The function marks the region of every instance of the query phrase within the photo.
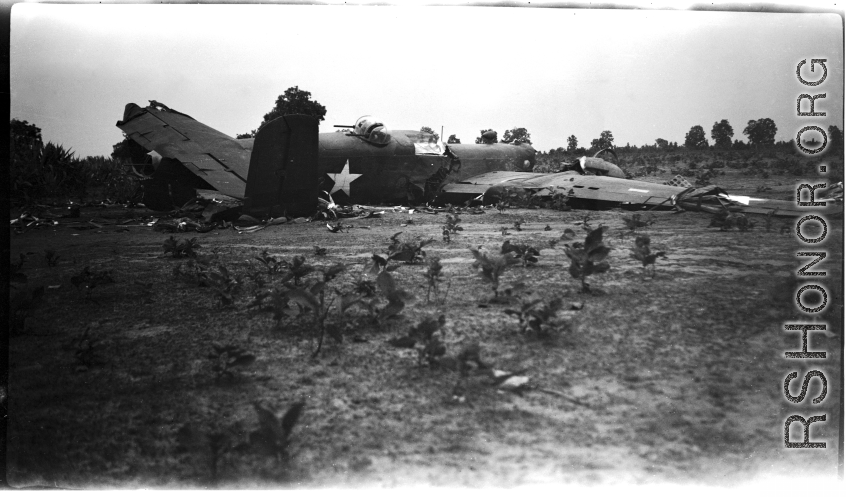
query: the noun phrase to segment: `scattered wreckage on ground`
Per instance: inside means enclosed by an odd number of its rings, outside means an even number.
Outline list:
[[[368,116],[361,117],[349,132],[318,133],[318,121],[311,116],[285,115],[261,127],[255,138],[235,139],[153,100],[147,108],[128,103],[118,127],[155,156],[156,170],[144,183],[144,204],[155,210],[169,210],[200,199],[205,205],[204,220],[234,220],[244,213],[261,219],[312,216],[319,205],[335,217],[340,207],[333,198],[333,194],[347,204],[479,204],[492,205],[516,190],[534,199],[562,198],[570,208],[600,209],[618,207],[637,210],[690,210],[711,213],[744,213],[794,217],[803,211],[793,202],[732,195],[715,185],[695,187],[679,176],[666,185],[629,179],[617,165],[595,155],[564,164],[558,173],[534,173],[535,152],[530,146],[493,143],[467,145],[438,143],[434,134],[416,131],[389,131],[382,123]],[[826,213],[843,213],[843,187],[840,182],[817,194],[815,200],[827,202]]]
[[[716,185],[695,187],[678,175],[668,185],[627,179],[618,167],[601,159],[583,158],[571,165],[571,170],[555,173],[539,173],[504,171],[487,173],[444,186],[435,201],[457,204],[476,201],[487,205],[495,203],[517,190],[536,198],[551,198],[557,195],[562,196],[572,208],[598,209],[620,207],[639,210],[671,209],[696,211],[718,214],[722,212],[772,215],[781,217],[798,215],[804,212],[795,202],[732,195]],[[843,213],[843,184],[839,182],[815,194],[815,200],[828,203],[823,212],[828,213]]]

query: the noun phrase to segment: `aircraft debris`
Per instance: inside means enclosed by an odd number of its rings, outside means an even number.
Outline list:
[[[627,179],[611,175],[588,174],[585,170],[570,170],[556,173],[538,173],[507,171],[499,171],[486,173],[444,186],[434,202],[441,203],[459,203],[482,195],[484,205],[495,204],[511,191],[522,190],[532,197],[552,197],[557,190],[564,190],[569,205],[575,208],[597,209],[619,207],[634,209],[668,209],[698,211],[710,213],[727,212],[740,212],[756,214],[767,214],[772,212],[776,216],[795,216],[803,212],[794,202],[732,195],[717,186],[688,187],[659,184]],[[843,212],[843,188],[835,184],[825,198],[817,198],[828,203],[825,212]],[[612,164],[601,167],[594,159],[591,168],[600,171],[613,171]]]
[[[499,143],[464,145],[439,143],[435,135],[415,130],[390,130],[380,121],[370,116],[360,118],[349,132],[317,133],[317,120],[306,116],[284,116],[263,126],[254,139],[234,139],[165,105],[152,101],[148,108],[127,103],[123,119],[116,124],[129,137],[159,157],[154,173],[143,182],[145,204],[153,210],[168,210],[193,198],[198,190],[213,190],[244,203],[244,212],[253,211],[274,215],[304,216],[314,214],[319,191],[326,191],[330,201],[322,200],[322,212],[332,212],[338,204],[331,195],[341,195],[345,203],[415,201],[433,197],[441,185],[496,169],[530,171],[535,162],[535,151],[530,146]]]

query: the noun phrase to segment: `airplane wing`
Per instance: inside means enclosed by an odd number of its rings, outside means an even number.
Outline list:
[[[682,192],[686,188],[601,176],[581,175],[572,171],[557,173],[538,173],[499,171],[484,174],[469,178],[461,182],[445,185],[437,200],[453,203],[460,203],[484,194],[495,187],[524,189],[538,196],[547,196],[561,192],[572,198],[647,205],[659,205],[667,202],[669,198]]]
[[[435,201],[457,204],[484,195],[496,196],[507,188],[523,189],[537,196],[550,196],[560,191],[570,198],[592,201],[608,202],[625,205],[658,207],[663,206],[713,213],[726,211],[781,216],[794,216],[807,212],[790,201],[765,199],[729,194],[714,184],[698,188],[691,188],[604,176],[582,175],[573,171],[557,173],[531,173],[499,171],[471,177],[461,182],[445,185]],[[844,212],[838,198],[832,198],[823,212],[830,213]]]
[[[150,151],[155,151],[163,157],[178,160],[192,172],[221,193],[240,199],[244,198],[251,152],[235,139],[199,122],[187,115],[156,104],[143,108],[133,103],[126,105],[123,121],[118,121],[117,126],[129,137]]]

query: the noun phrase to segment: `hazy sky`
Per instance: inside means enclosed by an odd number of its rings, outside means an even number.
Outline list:
[[[841,17],[834,14],[763,13],[630,10],[576,10],[541,8],[241,5],[64,5],[18,4],[13,7],[11,25],[11,116],[41,126],[43,139],[61,143],[84,155],[107,155],[123,135],[115,125],[129,101],[143,106],[153,98],[231,136],[257,127],[280,93],[297,84],[329,110],[320,131],[333,131],[332,124],[353,124],[358,117],[370,113],[393,129],[417,129],[425,125],[470,144],[484,127],[502,131],[517,126],[527,128],[538,151],[566,145],[572,133],[586,146],[604,130],[612,130],[617,145],[654,143],[656,137],[681,142],[691,126],[702,125],[708,137],[714,122],[728,118],[739,140],[748,120],[771,117],[778,127],[777,140],[789,140],[806,124],[843,126],[843,38]],[[801,59],[827,58],[828,80],[818,87],[805,87],[796,80],[795,69]],[[800,93],[826,93],[826,99],[817,99],[815,111],[827,111],[827,117],[796,118],[796,100]],[[806,64],[805,79],[819,79],[821,72],[810,73]]]

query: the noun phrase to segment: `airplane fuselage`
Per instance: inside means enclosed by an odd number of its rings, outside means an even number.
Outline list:
[[[280,192],[298,189],[300,184],[314,186],[312,173],[317,176],[317,192],[325,190],[341,203],[418,202],[433,198],[442,185],[495,170],[516,171],[531,171],[535,161],[535,151],[531,146],[499,143],[466,145],[440,143],[434,134],[419,131],[391,130],[370,116],[362,116],[349,132],[317,133],[317,123],[293,142],[285,130],[279,135],[269,135],[270,126],[263,134],[261,127],[256,138],[235,139],[160,103],[152,101],[145,109],[133,103],[126,106],[123,119],[116,124],[128,136],[161,159],[150,180],[145,182],[144,202],[152,208],[164,210],[181,205],[195,197],[197,189],[209,189],[240,200],[252,195],[250,202],[261,204],[283,202]],[[254,187],[250,195],[245,194],[252,176]],[[291,115],[292,122],[303,120]],[[297,202],[305,206],[304,197]]]
[[[535,163],[535,151],[531,146],[497,143],[493,144],[447,145],[447,151],[436,153],[436,148],[426,148],[416,144],[409,136],[420,135],[418,131],[392,131],[391,141],[383,145],[374,145],[353,134],[337,133],[319,133],[319,189],[330,193],[336,201],[355,203],[381,203],[404,202],[410,199],[435,194],[437,189],[446,182],[454,182],[495,170],[518,171],[531,171]],[[252,149],[252,139],[240,140],[247,149]]]

